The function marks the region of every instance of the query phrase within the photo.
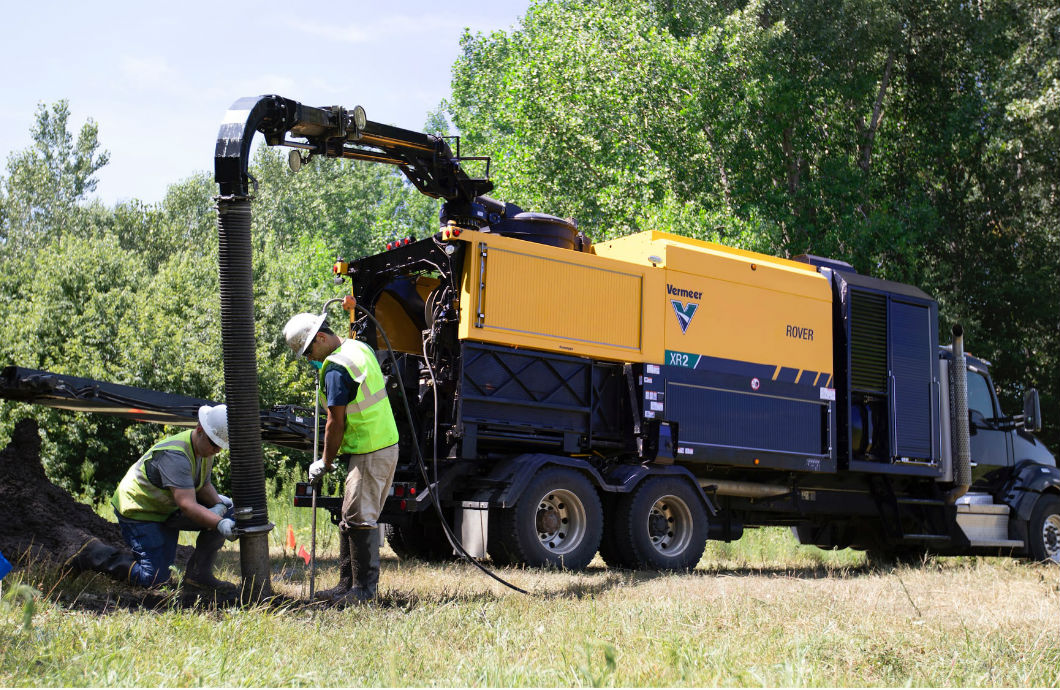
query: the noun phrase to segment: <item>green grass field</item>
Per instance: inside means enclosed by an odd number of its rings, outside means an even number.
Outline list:
[[[122,588],[100,575],[61,579],[54,568],[34,564],[4,579],[5,605],[0,614],[0,683],[4,686],[707,686],[1060,686],[1060,568],[1002,559],[931,559],[915,567],[880,570],[867,567],[861,554],[852,551],[830,552],[799,546],[785,529],[752,530],[737,544],[710,544],[696,572],[685,575],[609,571],[598,560],[584,573],[502,569],[499,574],[532,593],[528,597],[505,589],[465,563],[442,565],[399,561],[385,548],[380,603],[341,611],[304,606],[309,571],[284,545],[288,523],[308,550],[309,511],[273,505],[273,587],[288,603],[245,607],[183,606],[176,586],[155,610],[113,608],[100,614],[100,603]],[[336,532],[322,513],[318,588],[335,584]],[[24,606],[11,595],[23,583],[40,591],[29,628]],[[238,554],[231,546],[222,553],[221,576],[238,581]]]

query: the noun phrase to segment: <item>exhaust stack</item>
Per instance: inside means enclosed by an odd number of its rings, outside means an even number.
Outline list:
[[[948,502],[952,504],[967,492],[971,483],[969,420],[967,397],[967,365],[963,342],[963,327],[957,323],[952,330],[953,339],[952,350],[953,359],[950,368],[950,406],[954,485],[947,495]]]

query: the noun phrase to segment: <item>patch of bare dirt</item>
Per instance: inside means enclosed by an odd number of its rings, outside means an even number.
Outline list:
[[[47,479],[40,458],[40,437],[36,420],[26,419],[16,424],[10,444],[0,452],[0,550],[12,563],[24,565],[29,562],[49,561],[62,564],[87,541],[94,537],[118,548],[127,549],[118,526],[100,517],[88,506],[78,502],[68,493]],[[182,546],[178,548],[177,563],[183,565],[191,552],[191,547]]]

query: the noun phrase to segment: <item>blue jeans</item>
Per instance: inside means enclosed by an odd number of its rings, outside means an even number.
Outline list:
[[[129,575],[131,583],[146,587],[163,584],[170,579],[170,566],[174,564],[179,531],[199,531],[194,549],[202,555],[216,553],[224,544],[225,538],[215,530],[205,530],[178,511],[163,522],[140,521],[123,517],[115,511],[124,538],[137,557],[137,562],[133,565]],[[230,507],[224,516],[231,519],[233,512]]]

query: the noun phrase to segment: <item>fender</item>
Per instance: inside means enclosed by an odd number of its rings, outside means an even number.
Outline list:
[[[510,508],[515,505],[534,475],[542,468],[548,465],[572,468],[586,474],[599,489],[607,493],[622,494],[630,493],[645,477],[666,475],[685,478],[697,491],[704,504],[712,515],[717,515],[717,510],[702,489],[693,474],[683,467],[671,465],[621,465],[608,471],[605,477],[589,463],[579,458],[542,454],[522,454],[498,462],[485,479],[496,486],[477,491],[474,500],[489,502],[492,507]]]
[[[1015,466],[1012,477],[1000,492],[1003,502],[1009,505],[1013,512],[1014,516],[1021,520],[1029,520],[1035,504],[1042,493],[1051,492],[1060,493],[1060,471],[1055,467],[1045,465],[1026,459]]]

